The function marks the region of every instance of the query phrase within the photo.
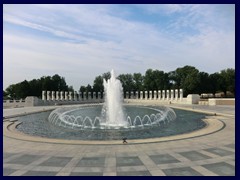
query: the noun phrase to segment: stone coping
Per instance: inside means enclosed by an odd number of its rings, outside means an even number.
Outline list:
[[[3,132],[4,136],[15,139],[34,142],[51,143],[61,144],[82,145],[118,145],[123,143],[120,141],[112,140],[100,141],[90,140],[92,141],[86,140],[72,140],[58,139],[48,138],[37,136],[31,136],[17,130],[16,127],[22,122],[10,121],[4,121],[3,126],[4,124],[4,127]],[[215,118],[210,117],[206,117],[208,118],[202,120],[207,124],[204,128],[192,132],[176,135],[164,137],[157,138],[139,139],[127,140],[129,141],[128,145],[134,144],[151,143],[173,141],[185,139],[194,138],[210,134],[217,132],[221,130],[225,127],[225,124],[221,121]]]
[[[56,106],[54,107],[50,107],[45,109],[33,110],[30,112],[24,113],[6,117],[3,122],[4,127],[3,132],[4,136],[12,138],[26,141],[37,142],[47,143],[64,144],[71,144],[94,145],[117,145],[122,144],[121,139],[120,141],[112,140],[101,141],[89,140],[71,140],[59,139],[47,138],[38,136],[34,136],[26,134],[17,130],[16,128],[20,123],[17,121],[15,121],[8,118],[16,117],[20,115],[24,115],[41,112],[43,111],[47,111],[55,109],[59,107],[68,107],[66,106]],[[192,132],[176,135],[170,136],[157,138],[139,139],[128,140],[130,146],[132,144],[153,143],[160,142],[173,141],[185,139],[194,138],[210,134],[217,132],[223,129],[225,126],[224,122],[221,121],[221,116],[229,116],[233,117],[234,115],[225,114],[221,113],[216,113],[192,108],[188,107],[182,107],[171,105],[167,105],[168,107],[185,110],[203,113],[211,115],[202,120],[207,124],[204,128]],[[157,106],[161,104],[153,104],[131,103],[127,103],[124,105],[128,105]],[[92,106],[95,104],[85,104],[79,106]],[[73,106],[78,106],[77,104]]]

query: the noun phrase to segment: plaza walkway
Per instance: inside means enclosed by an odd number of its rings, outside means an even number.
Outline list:
[[[131,143],[131,140],[128,140],[128,144],[122,144],[121,139],[117,144],[99,145],[68,144],[58,143],[36,142],[23,140],[11,137],[4,134],[3,139],[3,175],[6,176],[96,176],[222,176],[226,175],[235,176],[235,107],[229,106],[171,105],[177,108],[181,108],[211,113],[217,115],[210,118],[224,124],[223,128],[213,133],[196,137],[177,140],[157,142],[153,143]],[[45,110],[54,107],[34,107],[30,108],[4,109],[4,123],[8,123],[7,119],[12,116],[18,114],[35,111]]]

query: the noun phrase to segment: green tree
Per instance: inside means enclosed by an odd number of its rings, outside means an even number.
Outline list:
[[[131,74],[120,74],[118,77],[118,78],[121,82],[122,83],[123,91],[130,91],[134,90],[134,86],[133,75]]]
[[[10,97],[8,97],[9,94],[5,91],[3,89],[3,99],[6,100]]]
[[[73,86],[69,86],[68,89],[68,91],[73,92],[74,92]]]
[[[163,71],[148,69],[145,74],[144,79],[144,86],[146,90],[160,90],[165,89],[169,87],[169,81],[168,74]]]
[[[109,72],[105,73],[102,75],[102,78],[106,80],[106,81],[111,78],[111,73]]]
[[[8,95],[10,99],[16,99],[16,86],[17,85],[13,84],[11,85],[6,88],[6,92]]]
[[[133,82],[134,86],[133,90],[137,91],[141,91],[144,90],[144,85],[143,87],[144,81],[144,75],[143,77],[141,73],[134,73],[133,76]]]
[[[86,91],[88,92],[92,92],[92,88],[90,84],[89,83],[86,87]]]
[[[147,90],[151,90],[155,89],[155,81],[154,77],[155,79],[153,72],[153,70],[152,69],[148,69],[145,73],[144,80],[144,88]]]
[[[221,87],[223,83],[224,83],[219,73],[215,72],[217,73],[210,74],[209,76],[210,86],[210,90],[209,92],[213,94],[215,97],[216,92],[220,90],[220,85]]]
[[[80,87],[79,91],[81,92],[85,92],[87,90],[85,86],[80,86]]]
[[[183,89],[184,96],[189,95],[187,94],[199,93],[198,87],[200,83],[200,77],[198,76],[199,70],[192,66],[185,66],[181,68],[177,68],[174,72],[170,72],[169,75],[169,79],[170,81],[173,85],[173,87],[178,89],[181,88]]]
[[[103,92],[104,91],[103,80],[103,76],[100,76],[100,75],[96,77],[93,83],[93,91],[98,92]]]
[[[220,72],[220,77],[221,75],[222,81],[225,83],[222,83],[220,87],[223,92],[224,92],[224,93],[226,97],[226,92],[229,91],[233,93],[235,96],[235,70],[230,68],[223,70]]]
[[[211,90],[211,80],[209,74],[204,72],[200,72],[199,74],[198,72],[199,80],[198,91],[199,91],[198,93],[200,94],[205,93],[209,93]]]
[[[9,97],[15,99],[21,98],[25,98],[28,96],[34,96],[41,97],[42,93],[43,90],[54,91],[67,91],[68,89],[68,87],[66,83],[64,78],[56,74],[57,75],[51,76],[44,76],[39,79],[34,79],[30,81],[25,80],[19,83],[11,85],[7,88],[6,89],[6,93],[8,93]],[[74,88],[70,87],[70,90],[73,91],[73,89]]]

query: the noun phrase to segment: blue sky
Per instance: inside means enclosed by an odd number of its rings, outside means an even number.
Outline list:
[[[4,89],[10,85],[25,80],[30,80],[44,76],[58,74],[65,77],[67,84],[73,86],[76,91],[82,85],[91,84],[96,76],[115,68],[116,74],[141,72],[143,75],[148,68],[161,70],[168,72],[187,65],[195,66],[201,71],[212,73],[228,68],[235,68],[235,5],[179,4],[119,5],[83,5],[85,4],[73,5],[52,5],[48,4],[32,5],[20,4],[16,5],[10,4],[3,4],[3,87]]]

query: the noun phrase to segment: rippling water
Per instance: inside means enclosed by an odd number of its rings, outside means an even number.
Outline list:
[[[48,117],[51,111],[47,112],[43,112],[19,117],[17,119],[22,122],[17,128],[18,130],[23,132],[27,134],[44,137],[63,139],[84,140],[118,140],[123,138],[121,137],[126,137],[129,139],[140,139],[160,137],[168,136],[173,135],[180,134],[193,131],[204,127],[205,123],[201,120],[207,115],[201,113],[197,113],[189,111],[174,109],[177,116],[176,120],[167,124],[161,123],[158,126],[138,128],[133,130],[122,129],[120,130],[113,130],[107,129],[103,130],[97,129],[99,130],[84,129],[86,130],[76,129],[71,129],[53,125],[48,121]],[[129,106],[126,110],[136,115],[151,113],[152,109],[139,111],[139,107],[137,111],[134,111],[134,107]],[[101,106],[94,106],[97,108],[88,108],[88,110],[91,109],[91,115],[94,116],[92,112],[95,109],[97,111],[101,110]],[[150,108],[160,109],[162,107],[155,107],[151,106]]]

